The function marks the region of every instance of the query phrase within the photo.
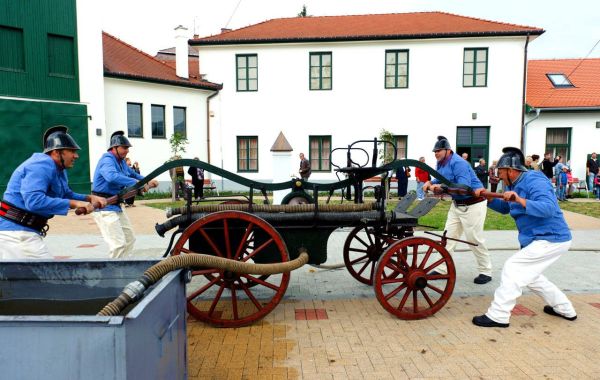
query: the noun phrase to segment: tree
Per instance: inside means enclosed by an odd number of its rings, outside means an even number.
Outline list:
[[[179,132],[175,132],[169,139],[169,143],[171,148],[172,155],[172,159],[176,159],[181,157],[180,153],[186,153],[186,146],[189,142],[187,138]]]
[[[307,10],[306,5],[303,5],[301,12],[296,16],[301,17],[305,17],[309,16],[307,14]]]
[[[181,159],[181,153],[186,153],[186,145],[188,144],[188,140],[185,136],[178,132],[174,132],[169,139],[169,142],[171,149],[172,156],[170,160],[174,160]],[[179,182],[184,180],[184,174],[183,167],[178,167],[170,169],[170,173],[172,181],[172,201],[178,200]]]
[[[383,142],[379,142],[379,159],[385,164],[393,161],[394,157],[394,146],[388,143],[395,143],[394,135],[389,131],[382,129],[379,135],[379,140]]]

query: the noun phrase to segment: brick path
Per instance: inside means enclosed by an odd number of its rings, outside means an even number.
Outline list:
[[[375,299],[314,301],[284,301],[268,316],[253,326],[233,329],[219,329],[188,319],[188,358],[190,379],[397,379],[420,378],[527,379],[600,379],[600,366],[598,353],[600,349],[600,294],[570,295],[580,317],[574,323],[544,314],[542,301],[537,296],[524,296],[519,299],[519,309],[530,311],[512,316],[510,328],[478,328],[471,324],[470,318],[485,311],[489,303],[490,297],[454,297],[440,312],[427,319],[415,321],[398,320],[385,312]],[[298,320],[295,313],[299,309],[325,309],[328,319]]]

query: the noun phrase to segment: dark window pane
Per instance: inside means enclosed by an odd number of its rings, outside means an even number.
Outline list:
[[[165,138],[165,119],[164,106],[156,105],[151,105],[152,137],[155,138]]]
[[[143,137],[142,116],[142,104],[132,103],[127,103],[127,117],[128,137]]]
[[[173,111],[174,132],[178,133],[185,137],[187,136],[186,125],[186,108],[180,107],[175,107],[174,106]]]
[[[469,128],[458,128],[457,133],[457,145],[471,145],[471,129]]]
[[[473,128],[472,131],[473,131],[472,136],[472,144],[476,144],[487,145],[488,141],[487,142],[488,137],[488,133],[487,128]]]

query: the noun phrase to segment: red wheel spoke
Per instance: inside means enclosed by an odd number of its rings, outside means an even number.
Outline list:
[[[416,268],[417,266],[418,249],[418,245],[416,243],[413,247],[413,255],[411,268]]]
[[[214,254],[219,255],[217,256],[223,257],[223,255],[219,249],[213,241],[208,235],[204,229],[200,229],[199,231],[206,240],[213,250]]]
[[[406,281],[406,279],[404,278],[399,278],[401,279],[395,278],[391,278],[387,277],[387,278],[381,280],[382,285],[385,285],[395,283],[401,283]]]
[[[279,289],[280,288],[275,285],[267,282],[255,277],[246,274],[242,274],[241,276],[248,279],[250,281],[252,281],[262,285],[276,291],[279,290]]]
[[[449,280],[450,278],[451,277],[447,274],[439,274],[437,275],[426,275],[426,279],[429,281],[436,280]]]
[[[399,266],[394,265],[396,264],[400,264],[398,262],[392,263],[391,260],[386,263],[385,267],[390,269],[394,271],[395,272],[399,272],[405,274],[406,272],[407,271],[403,269]]]
[[[416,289],[412,291],[413,295],[413,309],[414,313],[417,313],[418,311],[418,304],[417,291]]]
[[[196,252],[193,252],[190,250],[183,247],[179,249],[181,250],[179,251],[189,254],[193,254]]]
[[[407,290],[404,294],[404,295],[399,304],[397,308],[397,310],[401,310],[403,309],[405,304],[407,300],[409,295],[410,295],[410,291],[408,288]]]
[[[244,257],[243,260],[245,262],[247,261],[258,254],[258,253],[274,241],[272,238],[271,238],[253,251],[252,253]]]
[[[388,300],[395,296],[397,294],[407,286],[406,284],[402,284],[392,291],[385,296],[385,299]]]
[[[440,289],[428,283],[427,286],[429,288],[435,291],[440,294],[443,294],[443,290]]]
[[[213,285],[220,280],[220,276],[216,276],[218,277],[213,278],[210,282],[192,293],[191,295],[187,296],[187,300],[190,301],[194,299],[205,291]]]
[[[213,313],[216,307],[219,302],[221,296],[225,287],[224,283],[222,283],[214,299],[208,312],[208,314],[210,317]]]
[[[419,269],[423,269],[423,268],[425,265],[430,256],[433,251],[434,247],[432,246],[430,246],[425,255],[419,266]]]
[[[223,231],[225,244],[226,250],[226,257],[228,258],[232,258],[231,246],[230,237],[227,219],[223,219]]]
[[[240,284],[242,288],[248,297],[250,299],[257,309],[258,310],[262,309],[262,305],[260,303],[256,298],[248,287],[247,285],[240,281]]]
[[[423,270],[427,273],[431,272],[434,268],[443,263],[446,261],[445,258],[442,257],[442,258],[435,262],[431,265],[425,269]]]
[[[239,319],[238,311],[237,298],[236,293],[235,286],[232,286],[231,289],[231,297],[232,305],[233,317],[235,320]]]
[[[425,289],[420,289],[420,291],[425,299],[431,308],[432,306],[433,308],[433,303],[429,296],[427,294],[424,290]]]
[[[248,238],[253,229],[254,225],[253,223],[250,223],[246,228],[244,235],[241,240],[235,255],[233,259],[235,260],[239,260],[240,255],[243,249],[247,246],[249,242]]]

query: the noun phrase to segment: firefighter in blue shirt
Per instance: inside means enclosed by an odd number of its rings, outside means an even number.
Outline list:
[[[571,247],[571,235],[552,188],[551,183],[542,172],[532,170],[528,171],[524,166],[524,157],[520,149],[508,147],[503,149],[503,154],[498,161],[498,174],[505,186],[504,198],[489,200],[488,207],[503,214],[509,213],[514,218],[519,233],[518,237],[521,249],[505,262],[502,272],[500,286],[496,289],[493,300],[486,314],[474,317],[472,321],[475,325],[483,327],[508,327],[510,315],[518,297],[522,295],[522,288],[526,286],[542,298],[546,304],[543,309],[545,313],[572,321],[578,317],[567,296],[545,277],[542,272],[561,257]],[[485,190],[478,193],[485,195]]]
[[[448,212],[447,220],[444,228],[447,232],[447,237],[459,239],[464,232],[466,240],[477,244],[477,246],[469,246],[477,261],[479,275],[473,281],[477,284],[484,284],[492,281],[492,266],[489,252],[486,247],[483,235],[483,228],[487,212],[485,198],[478,196],[452,194],[452,203]],[[448,140],[442,136],[438,136],[438,140],[434,145],[433,151],[437,162],[437,171],[451,182],[468,186],[474,190],[483,189],[483,185],[468,162],[452,151]],[[440,185],[437,179],[425,183],[422,190],[427,191],[441,192]],[[449,252],[453,253],[457,243],[455,240],[448,240],[446,247]],[[445,265],[436,268],[431,274],[447,274]]]
[[[105,207],[107,201],[103,197],[75,193],[69,187],[66,169],[72,168],[79,156],[77,152],[80,148],[73,138],[68,134],[66,126],[56,126],[47,130],[44,136],[44,153],[35,153],[14,171],[9,181],[0,206],[0,259],[53,259],[42,238],[47,230],[47,220],[56,215],[66,215],[69,209],[82,208],[88,213],[94,211],[93,203]]]
[[[123,189],[133,185],[145,177],[137,173],[126,164],[125,159],[132,145],[122,131],[118,131],[111,134],[110,146],[106,153],[101,156],[95,170],[93,181],[93,194],[109,198],[117,194]],[[93,213],[94,219],[99,228],[104,239],[109,247],[109,254],[111,258],[121,258],[131,254],[135,241],[134,233],[128,217],[119,204],[114,204]],[[144,186],[144,191],[159,185],[155,179]]]

